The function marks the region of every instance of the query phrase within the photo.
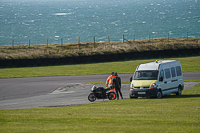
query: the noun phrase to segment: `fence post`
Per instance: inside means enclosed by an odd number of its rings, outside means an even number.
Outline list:
[[[95,36],[93,36],[93,42],[95,45]]]
[[[61,46],[63,46],[63,38],[61,38]]]
[[[150,33],[149,35],[149,42],[150,40]]]
[[[78,37],[78,44],[80,44],[80,37]]]
[[[80,50],[80,37],[78,37],[78,40],[77,49]]]
[[[122,43],[124,43],[124,33],[122,36]]]
[[[133,43],[135,41],[135,37],[133,33]]]
[[[14,48],[14,40],[12,40],[12,48]]]
[[[46,42],[47,48],[48,46],[48,40],[47,38]]]
[[[169,33],[167,33],[167,36],[169,42]]]
[[[108,42],[110,45],[110,39],[108,35]]]
[[[29,49],[30,47],[30,38],[29,40]]]
[[[188,38],[188,31],[187,33],[187,40]]]

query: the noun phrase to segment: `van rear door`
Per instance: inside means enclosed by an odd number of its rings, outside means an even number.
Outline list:
[[[177,92],[178,90],[178,79],[176,75],[175,67],[172,67],[170,68],[171,72],[172,79],[171,82],[173,89],[174,87],[173,92]]]

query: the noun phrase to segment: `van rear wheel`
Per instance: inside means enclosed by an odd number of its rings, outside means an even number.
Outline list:
[[[182,94],[181,85],[180,87],[179,85],[178,90],[176,94],[177,95],[181,95]]]

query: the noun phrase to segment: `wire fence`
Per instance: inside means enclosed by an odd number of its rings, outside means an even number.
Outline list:
[[[127,40],[124,35],[123,33],[122,35],[122,43],[125,43],[125,41],[135,41],[135,36],[133,33],[133,39],[131,40]],[[63,38],[60,38],[60,43],[62,47],[63,44]],[[95,38],[95,36],[93,36],[93,41],[91,42],[95,44],[96,43]],[[29,38],[28,43],[29,48],[31,45],[31,40]],[[81,44],[80,39],[80,37],[78,37],[78,39],[77,44]],[[49,44],[48,42],[49,42],[47,38],[46,40],[46,45],[48,48]],[[149,34],[148,39],[149,40],[153,39],[155,38],[151,38],[151,34]],[[108,39],[107,41],[110,45],[111,40],[110,42],[110,38],[108,35]],[[15,46],[14,41],[13,39],[12,41],[12,47],[14,47]],[[170,39],[169,34],[168,32],[167,34],[167,39],[169,40]],[[188,31],[187,34],[186,38],[188,39]],[[36,45],[34,44],[32,44],[32,45]]]

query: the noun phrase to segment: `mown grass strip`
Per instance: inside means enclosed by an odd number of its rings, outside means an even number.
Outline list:
[[[120,73],[134,73],[135,70],[137,66],[138,65],[142,63],[154,61],[157,59],[160,60],[180,60],[182,66],[183,72],[200,72],[200,66],[199,68],[200,60],[200,56],[190,56],[186,57],[168,58],[145,59],[131,60],[118,61],[112,62],[97,63],[83,64],[67,65],[51,66],[35,67],[31,67],[11,68],[0,68],[0,78],[7,78],[24,77],[28,77],[49,76],[56,76],[75,75],[85,75],[104,74],[108,74],[113,71]]]
[[[183,94],[180,96],[173,95],[167,96],[161,99],[148,98],[128,99],[109,101],[98,103],[98,102],[86,105],[82,105],[66,107],[56,107],[33,109],[24,109],[4,110],[0,110],[0,128],[1,132],[30,132],[28,133],[35,132],[60,132],[95,132],[99,133],[106,132],[163,132],[161,133],[170,132],[178,132],[185,133],[192,132],[196,133],[200,131],[200,84],[191,89],[183,91]]]

